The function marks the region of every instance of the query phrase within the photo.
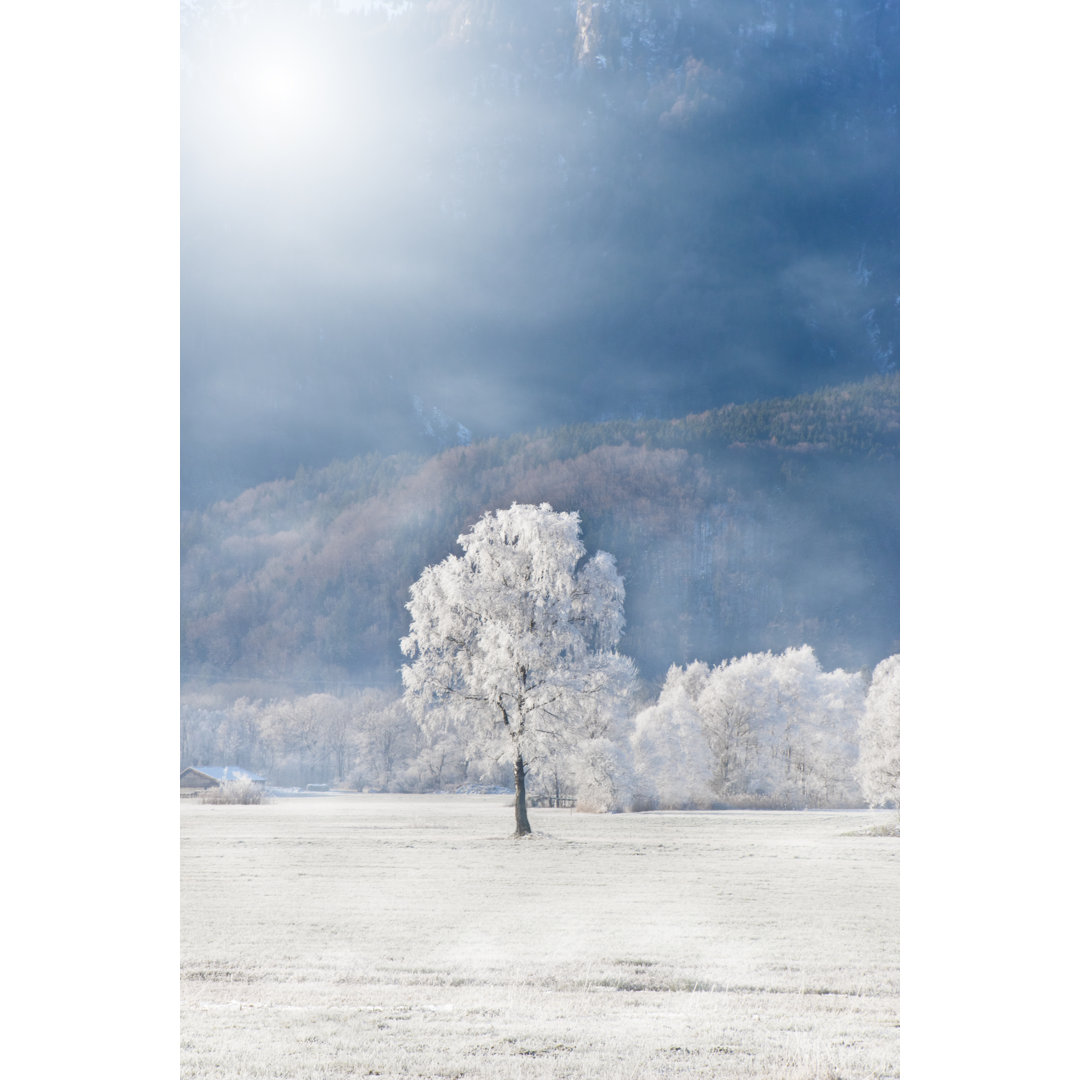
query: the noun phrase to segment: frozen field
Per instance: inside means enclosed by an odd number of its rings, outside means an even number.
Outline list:
[[[529,810],[535,836],[512,841],[513,813],[505,796],[356,796],[280,800],[264,806],[206,806],[181,803],[181,1076],[185,1079],[392,1077],[460,1078],[811,1078],[855,1080],[899,1076],[899,839],[849,834],[889,819],[880,812],[748,812],[587,815],[564,810]]]

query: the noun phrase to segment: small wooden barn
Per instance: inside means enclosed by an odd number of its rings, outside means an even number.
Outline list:
[[[203,790],[220,786],[229,781],[247,780],[259,786],[265,786],[266,779],[246,769],[236,766],[200,766],[185,768],[180,775],[180,789],[185,790]]]

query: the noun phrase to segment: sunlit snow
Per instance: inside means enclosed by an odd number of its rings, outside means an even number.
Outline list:
[[[599,815],[536,809],[534,836],[512,841],[505,796],[341,796],[246,807],[182,805],[182,1063],[183,1080],[282,1075],[298,1080],[335,1075],[612,1080],[667,1076],[736,1080],[807,1080],[811,1077],[894,1077],[899,1076],[899,840],[865,835],[867,828],[894,815],[873,811],[670,813]]]

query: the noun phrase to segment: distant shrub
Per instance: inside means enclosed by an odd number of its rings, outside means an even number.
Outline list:
[[[858,830],[841,834],[842,836],[861,837],[900,837],[900,830],[899,819]]]
[[[881,836],[900,837],[900,830],[899,821],[885,824],[874,826],[865,831],[865,835],[874,836]]]
[[[204,804],[235,804],[256,805],[264,802],[264,792],[262,786],[246,778],[226,782],[215,788],[207,789],[202,795],[200,801]]]

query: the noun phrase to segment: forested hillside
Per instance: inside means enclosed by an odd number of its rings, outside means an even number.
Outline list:
[[[487,510],[521,502],[549,502],[558,510],[580,510],[586,548],[611,551],[626,582],[626,631],[619,650],[635,660],[643,677],[658,682],[672,663],[710,662],[755,651],[811,644],[825,667],[867,667],[898,650],[899,385],[897,376],[884,376],[795,398],[729,406],[676,420],[612,421],[481,442],[430,457],[369,455],[259,486],[201,512],[186,512],[182,524],[182,675],[187,689],[213,688],[229,699],[243,693],[261,697],[371,685],[397,686],[409,586],[426,566],[457,550],[455,540]]]

